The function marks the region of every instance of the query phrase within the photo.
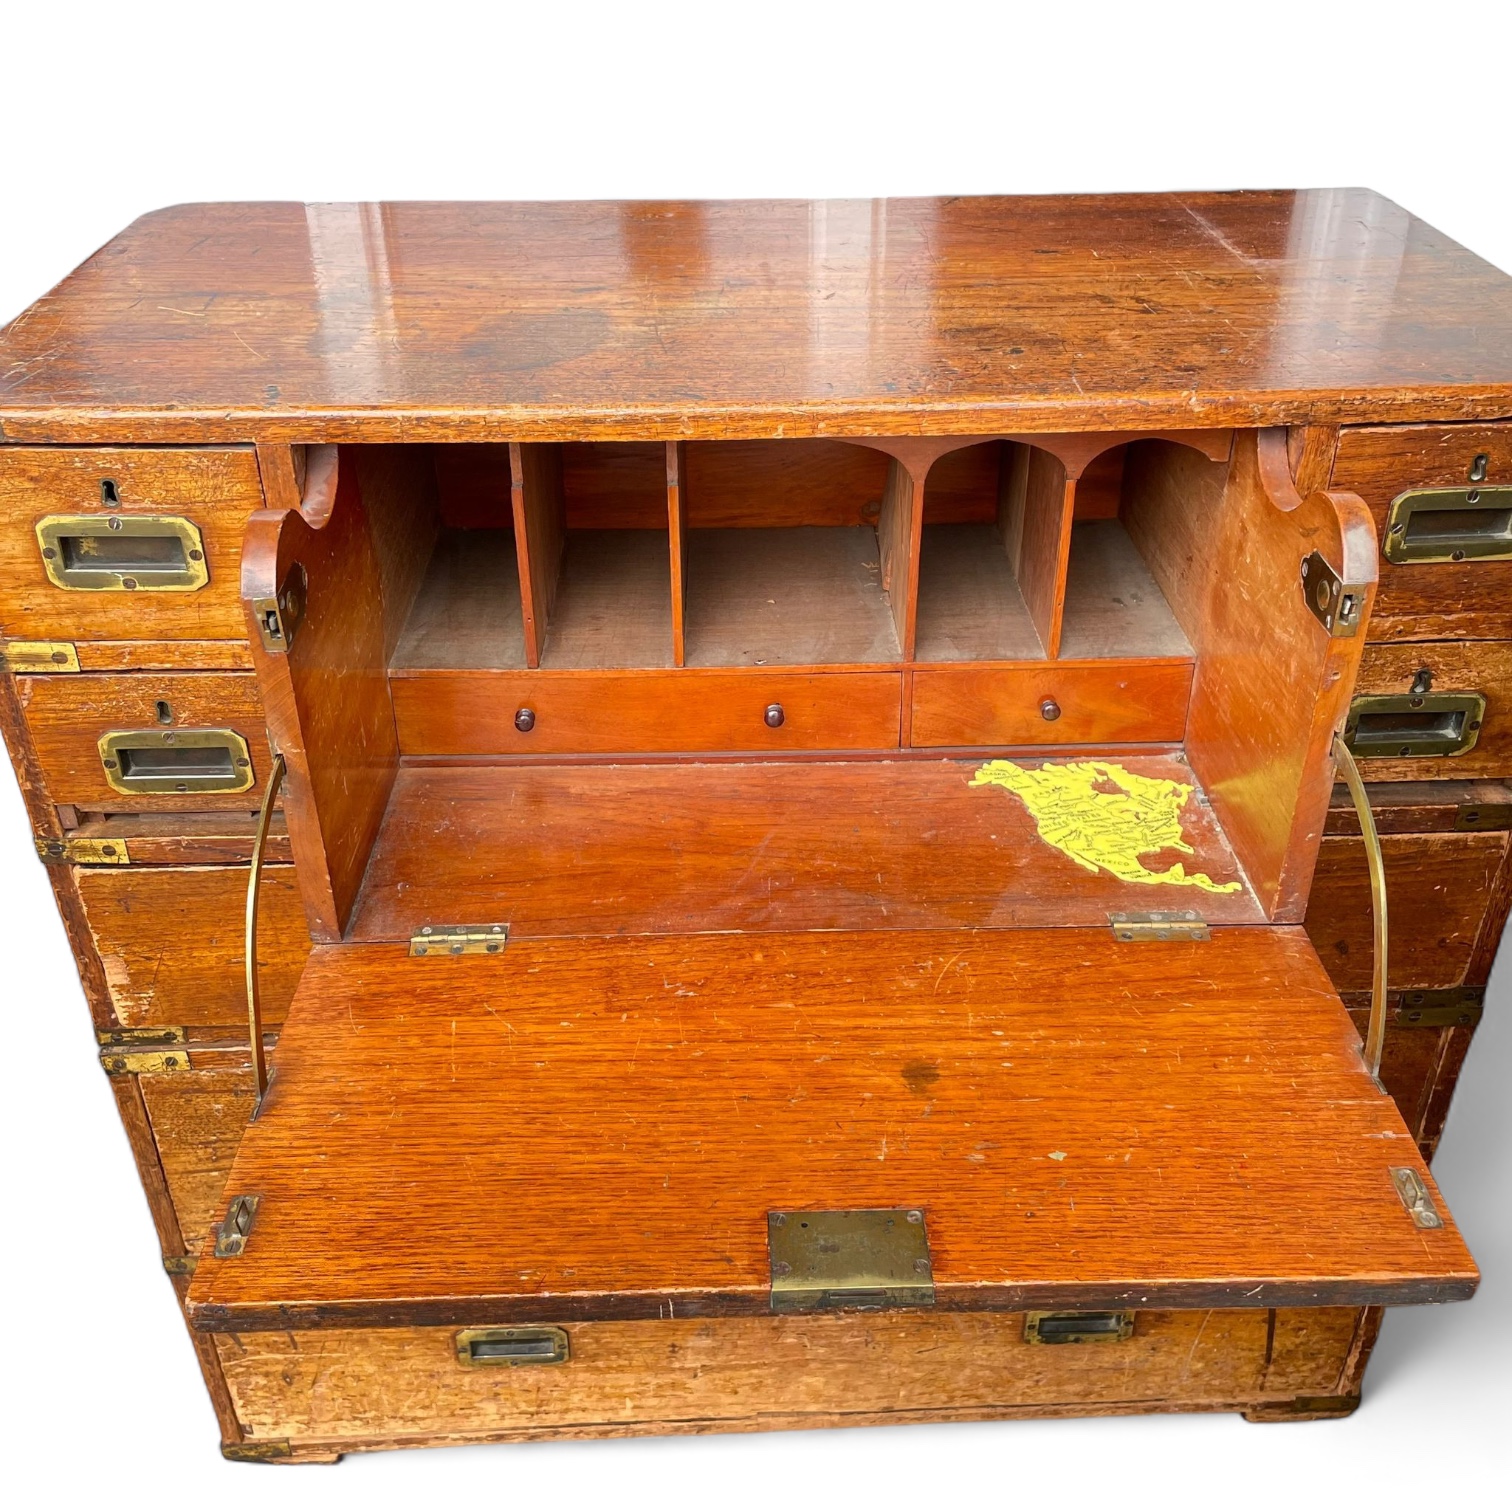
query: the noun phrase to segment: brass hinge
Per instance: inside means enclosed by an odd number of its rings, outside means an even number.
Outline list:
[[[505,924],[426,926],[412,936],[409,943],[409,955],[413,957],[447,955],[501,954],[507,943],[509,926]]]
[[[1389,1168],[1392,1182],[1402,1203],[1418,1228],[1437,1229],[1443,1227],[1443,1222],[1423,1181],[1413,1167],[1401,1168]]]
[[[1301,587],[1308,609],[1331,636],[1337,638],[1354,638],[1362,622],[1366,591],[1363,585],[1345,584],[1336,571],[1321,553],[1314,551],[1301,564]]]
[[[15,673],[78,673],[81,669],[75,644],[63,642],[48,642],[13,641],[0,644],[0,663]]]
[[[1400,1028],[1474,1027],[1483,1015],[1484,986],[1457,986],[1443,989],[1403,991],[1392,1011],[1392,1023]]]
[[[237,1443],[223,1442],[220,1449],[224,1459],[236,1462],[263,1463],[291,1458],[293,1452],[289,1439]]]
[[[243,1194],[233,1198],[221,1223],[215,1231],[214,1255],[218,1258],[227,1258],[242,1255],[254,1223],[261,1199],[260,1194]]]
[[[163,1269],[170,1275],[193,1275],[197,1266],[197,1257],[193,1255],[184,1255],[180,1256],[163,1256]]]
[[[183,1027],[157,1026],[146,1028],[119,1027],[111,1030],[96,1031],[96,1039],[101,1046],[125,1046],[129,1047],[158,1045],[183,1044],[187,1039],[187,1032]]]
[[[865,1209],[857,1210],[769,1212],[768,1217],[770,1272],[770,1308],[775,1313],[935,1305],[935,1295],[925,1216],[923,1209]]]
[[[271,653],[287,653],[305,613],[308,587],[307,576],[302,564],[295,563],[290,569],[276,596],[252,599],[252,608],[264,649]]]
[[[77,838],[58,840],[37,838],[35,842],[38,854],[45,864],[56,865],[130,865],[129,845],[124,838]]]
[[[108,1075],[146,1074],[186,1071],[192,1069],[189,1053],[185,1050],[166,1051],[158,1050],[124,1050],[113,1048],[103,1048],[100,1053],[101,1065]]]
[[[1148,912],[1116,912],[1108,915],[1114,938],[1121,942],[1188,941],[1206,941],[1211,938],[1208,924],[1201,915],[1193,911],[1168,912],[1152,911]]]

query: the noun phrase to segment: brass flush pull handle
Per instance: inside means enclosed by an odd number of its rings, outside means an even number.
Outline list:
[[[462,1330],[454,1337],[457,1360],[463,1367],[543,1365],[566,1363],[570,1356],[568,1336],[562,1328],[547,1326],[518,1327]]]
[[[1388,915],[1383,853],[1364,784],[1357,765],[1343,736],[1334,734],[1333,751],[1338,768],[1343,775],[1358,815],[1367,856],[1373,913],[1373,970],[1371,1007],[1364,1048],[1365,1065],[1378,1084],[1386,1022],[1388,943]]]
[[[1025,1342],[1033,1344],[1080,1344],[1127,1341],[1134,1335],[1134,1316],[1133,1312],[1107,1311],[1103,1312],[1030,1312],[1026,1314],[1024,1334]]]
[[[265,847],[276,800],[286,771],[286,760],[281,752],[275,755],[265,790],[252,852],[248,883],[245,932],[245,974],[249,1021],[249,1033],[257,1099],[253,1114],[254,1119],[267,1087],[266,1059],[264,1050],[257,963],[257,934],[259,887],[264,864]]]
[[[107,515],[47,516],[36,523],[35,532],[46,576],[58,588],[77,591],[197,591],[210,581],[201,531],[190,521],[180,517],[111,514]],[[103,502],[111,503],[102,485]]]

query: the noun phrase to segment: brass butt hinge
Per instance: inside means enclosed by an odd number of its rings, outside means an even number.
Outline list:
[[[47,865],[130,865],[129,842],[119,838],[76,838],[61,840],[37,838],[35,842],[39,857]]]
[[[308,589],[307,576],[302,564],[294,563],[275,596],[252,599],[252,608],[264,649],[271,653],[287,653],[305,613]]]
[[[14,673],[79,673],[81,668],[75,644],[63,642],[49,642],[11,641],[0,644],[0,664]]]
[[[214,1255],[218,1258],[236,1257],[242,1254],[254,1225],[261,1198],[260,1194],[243,1194],[233,1198],[222,1221],[215,1231]]]
[[[1400,1028],[1414,1028],[1475,1027],[1483,1016],[1484,986],[1458,986],[1444,989],[1419,989],[1404,991],[1392,1009],[1392,1024]]]
[[[148,1028],[119,1027],[114,1029],[97,1031],[96,1036],[98,1043],[103,1047],[140,1047],[184,1044],[187,1040],[187,1032],[183,1027],[157,1026]]]
[[[1314,551],[1301,564],[1300,572],[1302,592],[1309,611],[1331,636],[1337,638],[1352,638],[1356,636],[1362,622],[1366,593],[1365,585],[1345,584],[1338,573],[1321,553]]]
[[[864,1209],[824,1211],[776,1211],[768,1213],[771,1311],[781,1313],[933,1306],[936,1301],[925,1216],[923,1209]]]
[[[191,1254],[180,1256],[163,1256],[163,1267],[166,1273],[172,1276],[192,1276],[195,1272],[197,1265],[197,1258]]]
[[[1415,1169],[1407,1168],[1389,1168],[1392,1182],[1403,1205],[1419,1228],[1436,1229],[1443,1227],[1443,1221],[1438,1213],[1429,1191]]]
[[[179,1072],[193,1069],[187,1049],[161,1050],[130,1049],[107,1046],[100,1050],[101,1064],[107,1075],[152,1074]]]
[[[413,957],[436,957],[502,953],[507,943],[509,926],[505,924],[486,924],[482,925],[453,925],[425,926],[410,938],[409,955]]]
[[[1188,941],[1208,941],[1211,937],[1209,925],[1199,913],[1189,911],[1116,912],[1108,915],[1115,940],[1122,942]]]

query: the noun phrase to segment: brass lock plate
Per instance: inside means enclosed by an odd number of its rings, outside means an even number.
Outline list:
[[[1512,559],[1512,486],[1472,485],[1468,487],[1407,490],[1392,501],[1389,508],[1382,553],[1393,564]]]
[[[97,742],[105,777],[112,789],[127,794],[150,793],[241,793],[253,787],[255,776],[246,740],[231,729],[182,729],[110,731]]]
[[[767,1215],[773,1313],[934,1306],[935,1294],[924,1210],[918,1208],[815,1211],[774,1211]]]
[[[106,592],[154,591],[189,592],[205,587],[210,577],[199,527],[183,517],[108,514],[104,515],[52,515],[38,521],[35,531],[46,575],[57,588],[73,591]]]
[[[1476,745],[1485,715],[1486,697],[1480,692],[1432,694],[1359,695],[1352,701],[1344,730],[1344,744],[1358,758],[1384,758],[1451,757],[1465,754]]]

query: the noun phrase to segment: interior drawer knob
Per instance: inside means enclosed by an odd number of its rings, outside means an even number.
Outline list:
[[[1054,721],[1059,719],[1062,711],[1060,705],[1053,699],[1044,699],[1040,705],[1040,713],[1045,721]]]
[[[536,716],[533,710],[527,707],[521,707],[516,713],[514,720],[514,726],[520,733],[529,733],[534,727],[536,720]]]
[[[782,704],[773,702],[766,707],[764,714],[764,722],[769,727],[775,729],[785,725],[785,712]]]

